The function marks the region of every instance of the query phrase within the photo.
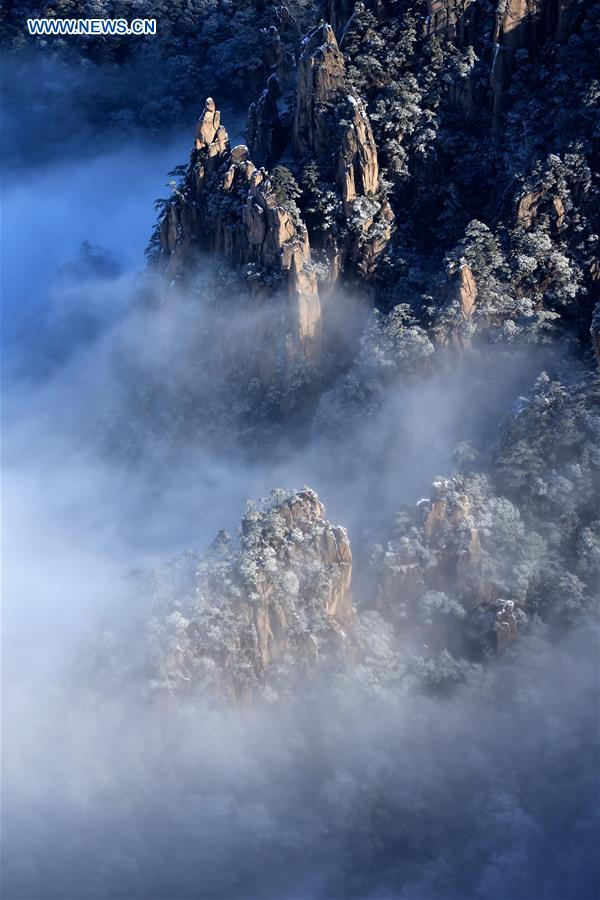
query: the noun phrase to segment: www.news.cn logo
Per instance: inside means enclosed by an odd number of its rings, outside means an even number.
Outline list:
[[[28,31],[31,35],[44,36],[90,36],[157,35],[156,19],[134,19],[129,22],[124,19],[101,19],[97,18],[89,19],[41,18],[27,20]]]

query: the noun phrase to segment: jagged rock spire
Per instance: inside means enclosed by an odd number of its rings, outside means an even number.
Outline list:
[[[186,692],[231,699],[247,699],[264,686],[276,690],[298,682],[307,672],[318,668],[322,661],[342,666],[356,655],[355,614],[351,598],[352,554],[346,530],[326,520],[325,509],[315,492],[307,488],[293,492],[275,491],[244,517],[237,541],[222,533],[198,566],[189,609],[179,606],[176,615],[165,614],[165,630],[170,630],[156,664],[156,681],[169,692]]]
[[[325,104],[333,100],[345,86],[345,67],[344,58],[339,48],[332,27],[326,24],[322,24],[307,34],[302,43],[302,51],[299,63],[296,105],[293,134],[294,147],[297,153],[301,154],[309,152],[319,157],[326,149],[332,138],[327,125]]]
[[[292,340],[286,344],[286,357],[315,359],[319,353],[321,330],[321,308],[306,226],[295,212],[285,208],[278,202],[267,171],[256,168],[245,145],[239,145],[230,150],[228,137],[213,99],[208,97],[196,129],[195,154],[188,170],[186,190],[174,196],[161,224],[160,235],[162,255],[168,280],[180,278],[192,269],[200,249],[224,256],[236,267],[256,262],[266,274],[270,272],[283,276],[283,287],[288,293],[287,333],[281,336],[282,347],[289,333]],[[209,205],[209,199],[217,199],[228,194],[239,206],[229,205],[226,214],[219,212],[220,204]],[[209,176],[222,172],[217,179]],[[272,81],[270,91],[276,90]]]
[[[297,157],[314,158],[326,173],[332,155],[335,161],[334,169],[327,177],[336,182],[343,201],[345,215],[359,227],[351,229],[357,237],[344,250],[336,249],[332,269],[338,271],[341,266],[340,254],[351,261],[361,275],[368,276],[374,271],[378,260],[391,238],[394,216],[389,204],[379,197],[379,168],[376,144],[365,105],[346,79],[345,63],[332,27],[324,22],[308,33],[303,42],[300,60],[292,148]]]
[[[252,157],[258,165],[270,166],[277,160],[283,148],[283,127],[277,102],[283,92],[277,74],[272,74],[267,81],[267,86],[256,104],[251,104],[248,122],[248,143]]]
[[[220,124],[220,113],[216,108],[215,101],[209,96],[205,102],[204,110],[198,122],[196,131],[195,146],[196,150],[206,150],[209,157],[220,156],[224,154],[227,150],[229,145],[227,132],[224,127]]]
[[[342,193],[342,197],[345,202],[353,200],[359,195],[366,196],[377,193],[378,187],[379,170],[376,145],[364,105],[361,100],[350,95],[349,99],[352,109],[352,117],[349,125],[343,133],[338,164],[338,180]]]

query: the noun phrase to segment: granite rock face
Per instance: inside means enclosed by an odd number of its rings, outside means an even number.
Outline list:
[[[196,150],[206,150],[208,158],[219,157],[227,150],[228,144],[228,136],[226,130],[220,123],[220,113],[216,108],[214,100],[209,97],[206,101],[203,113],[197,125],[195,144]]]
[[[519,198],[517,212],[517,220],[524,228],[528,229],[532,227],[542,214],[547,215],[556,233],[560,232],[565,225],[566,213],[565,203],[559,194],[554,194],[545,187],[541,186],[527,191]]]
[[[442,36],[452,40],[460,46],[464,45],[468,32],[469,18],[474,0],[427,0],[427,10],[426,31],[429,36]]]
[[[472,315],[475,309],[477,294],[477,285],[471,269],[467,263],[463,261],[459,267],[458,271],[455,275],[455,288],[460,306],[461,312],[464,319],[469,319]]]
[[[372,131],[364,105],[361,100],[350,95],[349,99],[352,109],[350,123],[343,132],[339,157],[338,176],[344,202],[348,203],[358,197],[377,194],[379,174],[377,151]]]
[[[296,105],[293,133],[293,151],[299,156],[307,156],[320,161],[333,155],[337,161],[335,177],[344,202],[350,202],[358,196],[371,196],[378,192],[379,171],[376,146],[364,103],[346,81],[344,56],[339,48],[333,29],[324,23],[308,34],[303,43],[303,48],[299,63]],[[343,106],[343,124],[339,127],[332,114],[332,107]]]
[[[285,126],[281,118],[278,102],[282,94],[282,89],[277,75],[273,73],[268,80],[267,85],[258,101],[250,106],[248,122],[248,144],[251,155],[258,165],[269,168],[280,157],[285,141]]]
[[[265,166],[273,167],[285,151],[297,162],[298,170],[308,162],[316,162],[337,192],[345,222],[339,237],[325,244],[329,269],[328,288],[342,275],[349,280],[371,278],[394,232],[394,214],[380,188],[377,149],[365,105],[347,82],[344,58],[331,27],[322,23],[303,39],[299,64],[294,116],[288,127],[278,105],[282,92],[278,77],[273,74],[257,103],[251,107],[248,126],[248,146],[231,147],[213,98],[208,98],[197,126],[195,142],[184,182],[174,193],[159,224],[160,248],[158,266],[169,283],[185,281],[198,265],[202,252],[226,259],[242,276],[252,266],[254,294],[272,295],[278,291],[285,306],[284,327],[277,343],[288,361],[305,359],[318,364],[322,345],[322,311],[316,272],[311,253],[311,237],[301,214],[302,196],[296,205],[293,198],[283,199]]]
[[[342,668],[357,656],[356,619],[350,592],[352,573],[352,554],[346,530],[327,521],[322,503],[311,489],[292,492],[275,491],[264,502],[247,512],[236,540],[221,531],[205,558],[201,560],[189,584],[187,597],[180,593],[178,602],[162,614],[162,637],[153,675],[154,689],[159,693],[207,695],[219,699],[246,700],[266,689],[273,691],[292,689],[310,672]]]
[[[369,278],[374,272],[379,259],[389,244],[394,230],[394,213],[380,190],[379,166],[377,148],[365,105],[347,79],[344,59],[331,26],[323,23],[305,37],[299,62],[298,83],[291,151],[295,157],[316,162],[322,174],[329,176],[341,198],[347,233],[345,238],[334,246],[327,246],[331,272],[349,277]]]
[[[230,150],[227,135],[213,100],[208,98],[197,129],[197,134],[184,184],[171,199],[160,226],[160,255],[157,264],[171,283],[192,274],[202,252],[224,258],[239,270],[248,265],[259,267],[263,280],[265,295],[273,292],[267,284],[270,280],[278,290],[285,308],[284,327],[279,342],[291,358],[314,358],[319,352],[321,310],[315,274],[312,266],[308,232],[296,209],[288,204],[286,208],[278,202],[267,170],[256,168],[245,145],[238,145]]]
[[[333,30],[329,25],[324,24],[317,27],[304,38],[298,69],[298,82],[293,134],[294,149],[300,154],[304,153],[318,157],[327,152],[331,139],[327,126],[326,105],[336,99],[338,94],[345,86],[345,62],[336,40]]]
[[[515,62],[515,54],[522,49],[535,57],[545,40],[562,41],[567,37],[569,24],[575,4],[570,0],[507,0],[507,3],[498,3],[493,41],[495,47],[491,69],[491,84],[494,100],[494,114],[496,118],[502,110]]]
[[[510,567],[515,561],[499,556],[494,536],[494,518],[501,522],[514,513],[514,507],[506,501],[499,501],[468,480],[457,477],[434,481],[430,497],[420,501],[410,515],[410,523],[405,532],[376,552],[374,563],[379,579],[376,607],[383,616],[393,623],[399,635],[412,642],[419,636],[427,641],[429,650],[438,651],[446,646],[456,655],[482,656],[492,651],[501,653],[517,635],[516,602],[507,592],[517,595],[516,584],[511,583]]]

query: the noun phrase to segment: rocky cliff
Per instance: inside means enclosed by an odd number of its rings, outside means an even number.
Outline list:
[[[392,2],[347,3],[327,2],[328,21],[311,26],[297,42],[292,79],[274,70],[249,114],[247,144],[231,148],[213,100],[206,100],[189,166],[162,216],[158,265],[169,282],[189,279],[203,252],[228,261],[259,305],[270,297],[277,311],[269,337],[285,364],[259,366],[263,386],[288,378],[296,360],[308,361],[317,370],[332,362],[330,321],[344,321],[345,309],[336,285],[358,287],[363,302],[376,310],[334,377],[322,407],[341,431],[350,417],[369,423],[385,409],[385,392],[461,357],[503,353],[511,366],[524,346],[563,351],[562,340],[587,366],[598,349],[599,203],[596,70],[600,20],[592,4],[513,0],[483,11],[476,3],[433,0],[424,8]],[[529,434],[514,465],[536,472],[524,506],[536,510],[526,523],[515,491],[496,494],[493,473],[438,479],[429,498],[401,516],[403,525],[391,528],[373,558],[377,613],[393,625],[398,642],[420,642],[433,655],[446,650],[471,659],[502,651],[516,638],[517,626],[533,609],[561,607],[551,576],[559,550],[553,534],[540,536],[545,522],[535,503],[564,494],[583,472],[589,481],[593,467],[588,458],[557,460],[552,479],[544,485],[526,450]],[[186,642],[196,633],[196,655],[225,673],[226,692],[238,694],[236,667],[249,646],[253,679],[268,681],[282,653],[296,655],[305,666],[313,644],[290,643],[282,611],[235,613],[229,656],[201,644],[217,614],[211,600],[196,632],[186,630]],[[578,516],[592,529],[585,490],[577,488]],[[565,581],[587,598],[589,582],[570,571]],[[581,538],[567,515],[560,523],[573,545]],[[239,553],[225,550],[226,566],[239,566]],[[295,555],[282,549],[285,566],[295,573]],[[256,592],[263,611],[271,586]],[[333,631],[338,614],[323,600]],[[313,410],[325,377],[313,389]],[[323,513],[314,512],[312,522],[319,528]]]
[[[511,129],[529,96],[543,93],[543,79],[555,78],[570,44],[580,46],[578,60],[591,58],[596,26],[593,16],[552,0],[499,4],[492,19],[470,3],[430,2],[423,23],[410,7],[402,17],[395,3],[346,4],[338,1],[327,4],[329,23],[321,22],[297,40],[295,74],[284,86],[275,70],[249,113],[247,147],[230,148],[213,103],[203,114],[188,175],[168,205],[160,231],[161,264],[169,280],[183,278],[200,250],[230,260],[257,297],[281,293],[284,324],[276,341],[280,358],[321,362],[328,339],[324,306],[336,283],[368,286],[368,297],[384,311],[399,302],[409,269],[434,269],[477,221],[486,224],[504,257],[492,275],[506,285],[490,291],[489,262],[469,253],[453,258],[447,281],[433,298],[439,308],[432,313],[423,298],[431,292],[431,275],[411,304],[426,328],[433,323],[443,347],[468,348],[504,330],[514,334],[528,318],[547,323],[579,294],[579,283],[592,281],[597,214],[594,210],[595,185],[581,151],[595,138],[586,103],[576,108],[562,131],[549,107],[558,102],[565,117],[570,101],[542,96],[538,135],[525,143]],[[522,262],[534,254],[541,258],[537,295],[533,298]],[[588,144],[565,141],[565,130],[587,135]],[[593,303],[587,303],[583,331],[588,332]],[[497,130],[501,121],[508,130],[503,138]]]
[[[298,83],[293,131],[293,152],[300,157],[311,157],[326,166],[332,160],[336,169],[335,176],[345,205],[360,196],[376,195],[379,188],[379,172],[376,146],[364,104],[351,86],[347,83],[344,57],[339,48],[332,27],[323,24],[307,35],[303,42],[298,69]]]
[[[346,79],[344,59],[330,25],[321,25],[309,33],[302,42],[293,123],[288,127],[278,105],[282,90],[276,75],[271,76],[258,102],[251,107],[248,128],[248,145],[231,148],[214,101],[209,97],[198,124],[195,145],[185,177],[165,209],[159,229],[160,250],[157,263],[169,283],[190,277],[203,252],[223,257],[236,267],[243,279],[251,266],[255,291],[283,290],[288,296],[284,331],[279,340],[293,359],[299,355],[311,359],[318,357],[322,332],[322,315],[316,269],[312,263],[311,244],[315,244],[327,257],[327,273],[322,290],[329,289],[343,272],[346,278],[367,278],[374,273],[392,235],[394,216],[380,185],[377,150],[365,105]],[[339,197],[339,212],[335,226],[324,238],[318,227],[312,234],[303,217],[305,202],[303,190],[288,192],[284,183],[274,183],[276,173],[283,171],[294,181],[293,170],[299,177],[309,163],[318,167],[320,181],[331,185],[333,195]],[[252,159],[271,167],[283,158],[290,168],[260,169]]]
[[[425,28],[427,35],[449,38],[461,46],[465,43],[467,37],[471,37],[469,27],[474,11],[471,7],[473,4],[472,0],[427,0],[427,16]]]
[[[248,147],[240,145],[230,149],[227,133],[220,123],[220,115],[212,98],[208,98],[197,128],[195,145],[183,183],[175,192],[160,223],[160,254],[156,263],[170,283],[190,277],[200,262],[202,252],[224,257],[240,271],[240,277],[257,268],[262,288],[268,293],[270,284],[278,291],[285,312],[279,342],[291,358],[301,356],[311,358],[316,354],[320,340],[321,310],[307,230],[295,205],[278,199],[267,171],[256,167],[249,157]]]
[[[158,642],[153,682],[155,690],[162,693],[201,694],[232,699],[248,699],[258,691],[291,689],[310,672],[346,666],[357,655],[356,618],[350,592],[352,573],[352,554],[346,530],[328,523],[323,505],[313,491],[306,489],[288,494],[280,490],[247,512],[236,539],[221,531],[205,558],[199,562],[187,586],[187,592],[171,593],[170,602],[164,605],[164,591],[160,605],[161,635]]]
[[[304,38],[298,66],[298,83],[290,153],[292,158],[304,165],[309,161],[318,166],[320,178],[333,186],[342,201],[337,229],[326,238],[324,246],[334,278],[343,273],[346,278],[367,278],[375,273],[378,261],[388,245],[393,233],[394,215],[380,184],[377,148],[365,105],[347,77],[345,60],[331,26],[322,23]]]
[[[478,658],[492,652],[502,652],[517,635],[516,605],[523,597],[522,586],[511,570],[518,563],[513,555],[506,553],[499,540],[499,535],[508,518],[512,519],[516,530],[522,530],[518,512],[505,500],[497,501],[486,482],[456,477],[434,481],[429,499],[422,499],[413,510],[407,512],[393,540],[376,550],[372,563],[377,574],[378,586],[375,605],[382,615],[392,622],[401,640],[408,643],[423,642],[431,654],[448,648],[455,656],[465,655]]]

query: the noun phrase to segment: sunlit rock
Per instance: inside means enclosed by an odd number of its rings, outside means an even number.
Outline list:
[[[352,555],[347,533],[342,527],[332,525],[325,517],[325,509],[315,492],[307,488],[296,492],[275,491],[264,501],[247,511],[236,540],[221,532],[198,568],[193,580],[193,597],[175,612],[165,609],[161,656],[156,662],[153,684],[158,693],[210,695],[217,698],[246,700],[262,689],[280,690],[295,686],[309,673],[319,669],[344,666],[356,656],[355,615],[351,597]]]

